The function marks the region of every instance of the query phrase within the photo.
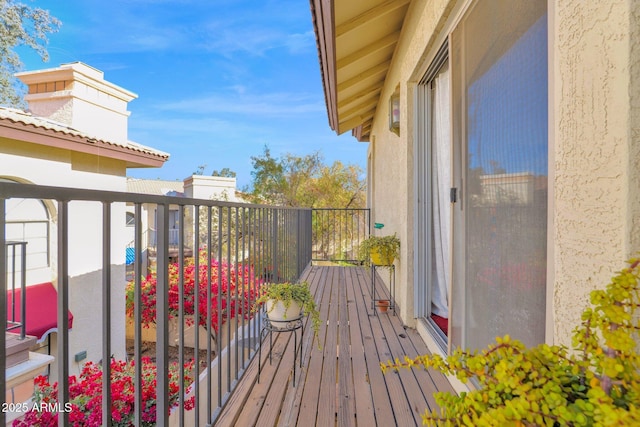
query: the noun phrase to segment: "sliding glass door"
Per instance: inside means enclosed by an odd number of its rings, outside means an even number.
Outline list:
[[[416,312],[424,318],[432,334],[443,347],[483,348],[498,336],[509,334],[531,346],[544,341],[545,328],[548,159],[547,88],[547,20],[545,0],[479,0],[471,5],[438,53],[418,86],[417,135],[414,153],[416,164],[416,244],[415,248]]]
[[[451,264],[450,260],[451,212],[450,196],[451,180],[451,113],[450,76],[447,45],[441,48],[432,65],[421,82],[418,89],[419,108],[421,120],[418,142],[415,149],[417,164],[417,206],[416,210],[418,227],[416,262],[418,280],[422,287],[422,292],[418,297],[421,303],[418,310],[427,321],[442,347],[445,348],[448,334],[449,312],[449,293]]]
[[[479,1],[473,5],[451,35],[451,53],[454,144],[458,147],[455,184],[462,198],[455,207],[454,284],[453,322],[460,333],[454,340],[465,348],[481,348],[494,340],[496,336],[508,334],[530,345],[544,342],[545,320],[548,161],[547,88],[547,29],[546,0],[503,0],[499,1]]]

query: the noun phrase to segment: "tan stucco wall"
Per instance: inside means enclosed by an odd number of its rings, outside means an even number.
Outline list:
[[[413,158],[414,130],[413,118],[414,90],[418,80],[424,72],[428,55],[434,54],[442,40],[438,31],[454,10],[455,2],[446,0],[424,1],[412,1],[403,27],[401,39],[394,54],[394,61],[387,76],[374,121],[372,132],[373,137],[369,147],[369,152],[373,160],[374,185],[372,197],[375,201],[372,205],[372,221],[385,224],[383,230],[377,230],[374,234],[383,235],[397,233],[401,241],[401,249],[400,260],[396,260],[396,298],[403,322],[411,327],[415,325],[413,300],[414,296],[413,276],[414,236],[413,212],[414,198],[413,176],[414,172]],[[399,137],[388,129],[388,99],[399,84],[400,90],[401,129]],[[382,279],[386,278],[387,274],[381,274]]]
[[[564,0],[549,10],[553,15],[552,53],[555,60],[550,81],[550,91],[553,102],[550,125],[555,138],[551,142],[551,153],[555,175],[552,182],[555,190],[552,213],[553,265],[555,276],[553,297],[554,335],[556,343],[570,344],[571,332],[588,300],[588,294],[592,289],[606,285],[613,272],[621,268],[625,259],[640,249],[638,227],[640,217],[639,144],[640,53],[639,48],[640,3],[630,0],[603,2],[586,2],[578,0]]]
[[[549,1],[549,31],[550,167],[549,266],[549,342],[570,344],[571,334],[593,288],[605,286],[613,273],[624,266],[624,260],[640,250],[640,3],[630,0],[610,2],[584,2],[580,0]],[[418,81],[467,1],[412,1],[374,121],[369,153],[373,161],[372,220],[386,224],[381,234],[397,233],[402,240],[401,259],[397,264],[397,296],[403,322],[413,325],[413,196],[414,90]],[[401,133],[399,137],[388,130],[388,99],[399,83],[401,98]]]

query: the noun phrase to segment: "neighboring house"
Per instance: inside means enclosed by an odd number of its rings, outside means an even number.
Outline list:
[[[386,226],[375,234],[398,234],[402,241],[401,256],[397,264],[397,301],[403,322],[419,330],[432,351],[448,353],[454,347],[481,348],[505,333],[532,345],[542,342],[571,345],[572,329],[578,324],[590,291],[602,287],[640,247],[640,2],[583,2],[572,0],[473,0],[311,1],[330,127],[338,133],[351,132],[358,141],[368,142],[368,203],[372,210],[372,221]]]
[[[28,86],[28,112],[0,107],[0,180],[41,185],[127,192],[126,174],[129,168],[161,167],[168,158],[166,153],[129,141],[127,136],[128,104],[136,95],[105,80],[102,72],[82,63],[70,63],[51,69],[19,73],[18,77]],[[86,359],[96,361],[101,358],[101,335],[94,332],[101,326],[102,204],[72,201],[69,205],[68,253],[69,257],[69,307],[74,316],[73,327],[70,336],[71,372],[80,372],[73,356],[86,351]],[[7,240],[26,241],[26,286],[50,282],[57,288],[57,205],[47,200],[36,201],[10,199],[7,204]],[[112,209],[111,240],[112,313],[113,351],[117,358],[125,358],[124,325],[124,284],[125,246],[129,238],[125,224],[125,204],[115,204]],[[27,297],[27,311],[38,311],[39,300]],[[54,331],[56,326],[55,309],[51,321]],[[31,326],[27,318],[27,331]],[[51,345],[55,346],[55,335]]]
[[[236,187],[236,178],[197,175],[193,175],[181,181],[175,181],[127,178],[127,191],[132,193],[194,198],[222,200],[233,202],[242,202],[242,198]],[[143,250],[143,270],[147,269],[149,262],[153,263],[157,243],[156,226],[156,205],[142,204],[141,209],[142,214],[141,218]],[[179,209],[177,204],[169,207],[169,252],[170,258],[175,258],[178,252],[179,244]],[[127,252],[127,265],[132,265],[135,258],[133,247],[134,239],[135,207],[127,204],[126,221],[128,237]],[[187,257],[192,254],[193,238],[193,212],[188,210],[185,214],[185,229],[191,231],[184,236],[186,253]]]

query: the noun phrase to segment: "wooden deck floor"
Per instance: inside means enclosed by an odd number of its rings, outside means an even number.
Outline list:
[[[433,392],[439,390],[450,391],[451,387],[443,375],[435,372],[418,369],[382,374],[378,363],[397,357],[427,353],[427,349],[415,330],[403,328],[399,318],[390,312],[376,316],[371,308],[370,274],[368,269],[355,267],[327,267],[313,266],[306,269],[303,279],[310,282],[324,322],[318,334],[323,349],[318,349],[317,342],[311,342],[312,330],[306,326],[302,346],[303,367],[297,371],[295,388],[292,384],[293,349],[294,341],[290,333],[274,334],[273,360],[271,366],[265,359],[269,343],[262,350],[263,365],[259,383],[257,379],[258,366],[256,357],[218,418],[215,426],[367,426],[421,426],[421,415],[425,409],[434,407]],[[378,291],[383,288],[379,282]]]

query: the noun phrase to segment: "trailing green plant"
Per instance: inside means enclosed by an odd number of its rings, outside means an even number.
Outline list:
[[[304,282],[297,283],[283,282],[281,283],[266,283],[261,287],[259,297],[255,300],[254,312],[260,306],[270,300],[282,302],[287,310],[290,306],[292,301],[296,301],[301,307],[303,315],[310,315],[314,334],[317,334],[320,324],[320,316],[308,283]]]
[[[399,258],[400,241],[395,232],[393,235],[381,236],[370,235],[360,243],[359,250],[359,259],[368,264],[370,260],[371,251],[375,251],[379,253],[382,259],[388,259]]]
[[[426,411],[422,422],[427,425],[454,425],[485,426],[494,425],[545,426],[640,425],[640,356],[638,352],[640,324],[640,259],[631,259],[628,267],[615,276],[605,290],[592,291],[590,299],[592,305],[583,312],[581,324],[574,331],[572,351],[563,346],[542,344],[530,349],[508,336],[496,339],[496,343],[479,352],[457,350],[446,359],[436,355],[424,355],[380,364],[383,371],[415,367],[433,368],[446,374],[454,375],[463,382],[475,377],[479,385],[477,389],[457,395],[440,392],[434,395],[441,411]]]

